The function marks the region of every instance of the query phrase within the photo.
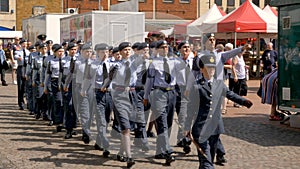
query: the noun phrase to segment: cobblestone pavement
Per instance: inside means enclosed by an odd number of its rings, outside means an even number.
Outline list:
[[[94,150],[92,141],[88,146],[82,143],[80,134],[69,140],[63,140],[64,132],[60,133],[54,132],[56,127],[48,127],[46,121],[36,120],[25,111],[18,110],[17,101],[17,86],[10,83],[8,87],[0,86],[0,169],[15,168],[25,169],[38,168],[72,168],[76,169],[91,168],[125,168],[126,164],[114,160],[114,156],[108,159],[102,158],[102,151]],[[228,104],[228,111],[224,118],[226,133],[221,136],[224,145],[227,152],[226,156],[228,163],[224,166],[216,166],[215,169],[300,169],[300,160],[298,159],[300,154],[300,130],[292,128],[286,125],[282,125],[277,122],[272,122],[268,120],[268,116],[270,109],[270,105],[261,105],[259,98],[255,95],[260,81],[248,80],[249,89],[249,93],[247,97],[253,101],[254,105],[251,109],[241,108],[233,108],[232,103]],[[136,164],[133,168],[139,169],[168,168],[183,168],[188,167],[192,169],[198,168],[198,163],[194,145],[191,153],[187,155],[183,154],[181,148],[173,147],[177,154],[176,161],[169,167],[163,165],[164,160],[157,160],[150,157],[142,158],[136,155]],[[171,142],[174,146],[176,138],[172,133]],[[112,141],[111,144],[117,150],[117,141]],[[176,122],[172,132],[176,132]],[[152,145],[155,141],[154,139],[150,139]],[[10,75],[9,73],[7,76],[9,82]],[[113,150],[112,155],[118,151]]]

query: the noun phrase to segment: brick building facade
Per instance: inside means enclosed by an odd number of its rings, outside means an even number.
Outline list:
[[[62,13],[63,11],[63,4],[62,0],[17,0],[16,9],[16,28],[17,30],[21,30],[22,28],[22,19],[28,18],[34,15],[34,13],[38,14],[47,13]]]

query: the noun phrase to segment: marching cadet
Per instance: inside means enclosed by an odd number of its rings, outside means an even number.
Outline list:
[[[147,110],[147,105],[145,109],[145,107],[143,103],[144,95],[144,86],[146,81],[147,75],[147,69],[150,63],[149,58],[149,45],[144,42],[139,44],[139,45],[136,49],[136,53],[138,53],[137,57],[142,60],[142,64],[139,64],[137,68],[137,79],[135,88],[137,96],[137,119],[140,119],[136,121],[135,136],[136,139],[134,141],[135,146],[139,147],[144,151],[149,151],[149,147],[146,130],[146,123],[148,119],[149,118],[145,118],[150,114],[145,115],[145,110]]]
[[[122,135],[121,136],[121,141],[120,150],[116,158],[120,161],[127,161],[127,168],[131,167],[136,163],[132,158],[131,150],[130,135],[131,126],[130,121],[135,121],[136,111],[136,104],[137,98],[135,90],[136,74],[136,60],[130,60],[131,47],[131,43],[127,42],[123,42],[119,44],[119,50],[122,56],[122,60],[118,66],[116,65],[110,74],[110,80],[112,80],[112,96],[115,108],[116,108],[116,117],[118,120],[121,130]],[[127,157],[122,156],[125,151]]]
[[[104,82],[104,81],[108,76],[109,65],[107,61],[107,60],[109,53],[109,47],[106,43],[95,44],[95,49],[97,56],[97,60],[91,64],[90,70],[84,69],[86,70],[84,71],[89,71],[89,75],[85,72],[83,73],[88,76],[84,76],[84,82],[82,83],[85,83],[82,88],[85,89],[85,85],[91,85],[93,90],[94,90],[94,95],[96,99],[96,104],[93,104],[95,108],[94,107],[95,112],[97,128],[97,131],[96,142],[94,146],[96,150],[103,150],[103,157],[107,158],[108,157],[110,153],[108,150],[109,146],[109,142],[106,135],[107,123],[107,117],[105,117],[110,115],[111,114],[106,114],[106,107],[107,101],[106,86],[103,86]],[[86,93],[86,91],[82,92]]]
[[[28,98],[27,102],[29,113],[30,111],[29,115],[34,115],[35,106],[34,103],[33,93],[32,80],[32,59],[38,52],[36,51],[37,49],[35,45],[31,45],[28,49],[30,52],[27,63],[26,72],[25,77],[26,75],[27,85],[26,91],[27,93],[27,98]]]
[[[46,103],[45,105],[44,103],[44,109],[48,110],[46,112],[46,116],[49,121],[48,126],[52,126],[53,124],[53,111],[55,103],[55,101],[52,92],[51,85],[43,83],[45,82],[45,80],[47,72],[48,63],[50,63],[50,61],[54,59],[54,56],[52,55],[47,55],[43,62],[42,69],[41,82],[41,87],[47,88],[47,95],[45,92],[43,97]],[[54,50],[54,47],[58,46],[56,45],[57,46],[52,46],[52,50]],[[49,83],[49,80],[48,81]]]
[[[57,132],[61,132],[62,128],[64,113],[63,114],[62,95],[62,84],[63,64],[62,59],[64,52],[64,50],[60,44],[54,44],[52,48],[53,48],[54,55],[54,59],[50,61],[49,62],[47,66],[46,75],[44,85],[45,83],[44,89],[44,93],[47,94],[48,92],[48,88],[47,90],[48,83],[52,93],[54,100],[55,98],[55,105],[54,103],[52,114],[53,112],[53,124],[56,125],[56,130]]]
[[[84,80],[85,75],[84,73],[86,68],[88,70],[91,65],[92,61],[90,58],[91,58],[92,54],[92,48],[90,44],[84,44],[81,48],[81,56],[76,60],[75,64],[74,71],[70,71],[70,73],[67,78],[66,83],[67,87],[70,83],[72,78],[73,90],[72,88],[73,93],[72,97],[74,100],[75,107],[75,111],[78,113],[78,117],[80,117],[80,121],[82,126],[82,140],[85,144],[89,144],[90,140],[90,136],[91,132],[90,133],[91,117],[91,109],[92,99],[94,95],[92,90],[89,88],[83,89],[82,83]]]
[[[53,55],[52,47],[53,45],[53,41],[52,40],[48,40],[46,41],[47,47],[47,55]]]
[[[141,43],[140,42],[136,42],[132,45],[133,55],[130,56],[130,59],[133,60],[139,56],[139,50],[137,49]]]
[[[79,39],[76,43],[78,46],[77,55],[80,55],[81,53],[81,47],[83,46],[84,42],[82,39]]]
[[[43,34],[39,34],[37,37],[37,39],[38,39],[40,43],[46,43],[46,41],[47,35]]]
[[[13,49],[14,53],[14,59],[17,60],[17,66],[18,64],[17,71],[17,76],[18,94],[18,102],[19,108],[20,110],[24,110],[24,103],[25,85],[26,81],[25,74],[25,69],[27,65],[26,61],[29,54],[29,52],[26,48],[26,43],[27,41],[23,39],[23,40],[20,41],[20,46],[18,45],[14,45]]]
[[[184,96],[185,88],[186,90],[187,79],[191,70],[193,62],[193,56],[190,56],[191,51],[190,48],[190,44],[188,41],[184,40],[184,41],[179,42],[178,49],[180,53],[178,59],[182,60],[186,65],[186,68],[177,73],[177,79],[176,90],[177,94],[176,99],[176,111],[178,118],[178,122],[181,127],[179,127],[177,135],[177,146],[182,147],[184,146],[182,140],[184,136],[184,125],[187,114],[187,110],[188,98]]]
[[[214,54],[208,54],[202,56],[198,64],[200,68],[202,74],[201,78],[196,80],[189,95],[191,106],[191,111],[189,111],[188,116],[185,123],[185,129],[188,134],[191,128],[192,139],[196,142],[198,150],[198,156],[200,165],[198,169],[213,169],[213,159],[217,144],[218,139],[220,134],[224,132],[224,128],[222,119],[221,114],[221,108],[222,98],[224,95],[229,99],[234,101],[249,108],[252,106],[252,102],[235,94],[227,88],[223,81],[216,78],[214,78],[216,72],[217,62],[216,64],[217,59]],[[192,125],[192,120],[194,122]],[[195,114],[195,118],[193,117]]]
[[[47,55],[47,44],[43,43],[39,45],[39,54],[34,57],[32,61],[32,67],[33,71],[32,76],[32,86],[35,94],[34,96],[36,100],[35,105],[35,111],[34,111],[36,119],[39,119],[43,113],[43,117],[46,117],[45,112],[46,114],[45,104],[43,95],[44,87],[41,86],[42,82],[42,73],[43,63]]]
[[[169,139],[168,129],[171,129],[173,119],[175,102],[175,92],[176,76],[174,76],[179,70],[185,69],[186,65],[181,62],[181,61],[174,58],[168,58],[168,43],[164,40],[159,40],[156,47],[159,56],[157,58],[153,58],[153,60],[149,67],[148,74],[145,86],[144,105],[147,105],[150,98],[151,108],[154,115],[157,126],[157,141],[156,152],[155,159],[166,159],[166,162],[169,163],[176,160],[172,155],[173,151],[170,146]],[[151,97],[149,95],[152,88]]]
[[[67,46],[66,50],[68,51],[68,56],[63,57],[63,60],[65,60],[64,68],[63,73],[63,81],[65,85],[64,86],[63,98],[65,117],[65,123],[66,133],[64,139],[68,139],[72,138],[72,135],[77,134],[72,130],[77,127],[76,126],[77,117],[74,106],[74,101],[72,97],[73,86],[72,85],[72,81],[68,82],[67,76],[71,73],[73,73],[75,65],[76,60],[76,56],[75,56],[77,49],[77,44],[75,43],[69,43]]]

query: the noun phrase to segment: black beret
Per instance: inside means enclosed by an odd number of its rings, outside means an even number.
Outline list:
[[[113,46],[109,46],[109,51],[113,50]]]
[[[184,40],[180,42],[178,46],[178,49],[181,49],[183,45],[188,44],[189,44],[189,41],[185,40]]]
[[[48,44],[53,44],[53,41],[52,40],[48,40],[47,39],[46,44],[50,45]]]
[[[31,45],[28,49],[30,50],[35,49],[37,48],[33,45]]]
[[[94,50],[109,50],[109,46],[105,43],[99,43],[101,44],[96,44]]]
[[[210,37],[214,37],[214,33],[206,33],[203,37],[203,43],[207,43],[206,42]]]
[[[62,46],[64,46],[68,44],[69,42],[68,41],[64,41],[62,44]]]
[[[81,50],[85,50],[92,49],[92,46],[89,44],[88,43],[84,44],[82,47],[81,45]]]
[[[159,40],[157,43],[156,48],[160,48],[160,46],[165,45],[167,45],[167,41],[163,40]]]
[[[119,52],[119,48],[118,47],[114,47],[116,48],[113,48],[112,53],[113,54],[117,52]]]
[[[36,47],[40,46],[41,42],[39,41],[37,41],[34,46]]]
[[[158,42],[155,41],[151,42],[150,47],[151,48],[156,48],[157,44],[157,43]]]
[[[216,67],[216,56],[213,54],[208,54],[201,56],[199,60],[199,67],[202,68],[203,68],[205,64],[205,66]]]
[[[69,42],[71,42],[76,43],[76,39],[75,38],[71,38]]]
[[[44,40],[46,40],[47,36],[45,34],[41,34],[37,36],[37,38],[43,41]]]
[[[60,49],[62,49],[62,46],[59,44],[54,44],[52,47],[53,52],[55,52],[59,50]]]
[[[137,42],[132,45],[132,49],[134,49],[138,48],[141,43],[139,42]]]
[[[25,42],[27,42],[27,40],[26,39],[22,39],[19,43],[21,44]]]
[[[81,39],[76,42],[78,44],[83,43],[85,42]]]
[[[149,44],[145,42],[141,43],[140,44],[137,49],[137,50],[141,50],[145,48],[149,47]]]
[[[121,51],[125,48],[127,47],[131,47],[131,43],[129,42],[123,42],[121,43],[120,43],[118,47],[119,49],[119,51]]]
[[[47,44],[45,43],[41,43],[39,46],[40,48],[47,47]]]
[[[77,46],[77,44],[72,42],[73,43],[69,43],[67,47],[67,50],[73,49],[72,48]]]

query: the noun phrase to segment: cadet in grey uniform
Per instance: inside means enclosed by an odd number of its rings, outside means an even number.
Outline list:
[[[140,60],[141,58],[142,63],[138,65],[137,70],[137,79],[135,89],[136,89],[137,99],[137,114],[138,118],[143,120],[140,121],[144,121],[142,123],[136,122],[135,134],[135,138],[136,138],[134,142],[135,146],[140,147],[143,151],[147,151],[150,149],[149,147],[146,130],[146,125],[148,118],[146,118],[149,114],[145,115],[145,109],[147,110],[148,105],[147,107],[146,105],[146,109],[143,103],[144,95],[144,86],[146,81],[147,75],[147,71],[150,63],[149,58],[149,45],[144,42],[139,44],[139,45],[136,49],[137,56],[135,57],[139,57]]]
[[[36,119],[39,119],[41,116],[42,113],[44,118],[45,116],[46,110],[44,105],[46,104],[46,103],[43,98],[44,98],[43,95],[44,87],[40,84],[42,84],[42,75],[43,63],[47,55],[47,44],[43,43],[39,45],[39,54],[33,58],[32,63],[32,67],[33,71],[32,76],[32,85],[35,95],[36,102],[35,107],[35,111],[34,111]]]
[[[107,124],[105,110],[107,101],[106,100],[106,86],[103,86],[104,82],[104,80],[108,77],[108,73],[109,65],[107,61],[108,56],[109,52],[109,47],[106,43],[102,43],[100,44],[96,44],[95,46],[95,50],[97,54],[97,60],[91,64],[90,69],[85,69],[84,75],[88,75],[84,77],[84,83],[82,88],[87,89],[86,85],[90,85],[92,89],[94,92],[95,99],[93,99],[89,101],[91,102],[95,100],[96,104],[93,103],[94,108],[92,109],[96,111],[94,113],[96,117],[97,131],[95,147],[95,149],[100,150],[104,149],[103,154],[103,156],[107,158],[109,156],[110,152],[108,151],[109,147],[109,142],[106,135]],[[85,89],[83,92],[86,93]],[[87,72],[88,70],[89,74]]]
[[[201,57],[198,64],[201,70],[202,78],[196,80],[189,95],[190,105],[191,111],[189,111],[185,124],[185,130],[188,131],[192,130],[192,136],[198,145],[202,150],[198,149],[198,156],[200,165],[198,169],[213,169],[213,159],[217,146],[217,142],[220,134],[224,132],[224,128],[222,119],[221,114],[221,108],[222,98],[224,95],[229,99],[234,101],[249,108],[252,106],[252,102],[239,96],[235,94],[227,88],[223,81],[216,78],[214,78],[216,71],[216,56],[213,54],[208,54]],[[190,128],[193,123],[192,129]]]
[[[112,96],[115,108],[117,109],[116,116],[120,125],[121,131],[122,132],[121,139],[121,143],[120,150],[117,156],[118,160],[123,161],[127,161],[127,168],[129,168],[135,164],[134,160],[132,159],[130,137],[130,132],[131,126],[130,121],[135,122],[136,108],[135,106],[137,102],[136,94],[135,90],[136,74],[136,66],[134,60],[130,60],[131,44],[128,42],[122,42],[118,47],[120,52],[122,56],[122,63],[121,61],[119,67],[115,67],[115,68],[111,76],[112,84]],[[127,157],[123,157],[124,150]]]
[[[18,67],[17,68],[17,77],[18,95],[18,102],[19,108],[20,110],[24,110],[24,103],[25,85],[26,81],[25,76],[25,67],[27,66],[26,59],[27,61],[26,57],[29,55],[29,51],[26,49],[27,41],[25,40],[21,40],[20,42],[20,46],[14,45],[13,49],[14,53],[14,59],[17,60]]]
[[[55,100],[55,103],[53,109],[53,120],[52,118],[53,122],[54,125],[55,123],[57,132],[61,132],[62,128],[64,114],[63,110],[62,97],[62,92],[63,86],[62,82],[63,66],[62,58],[64,53],[64,50],[60,44],[55,44],[53,45],[54,59],[50,61],[49,62],[47,66],[47,70],[44,84],[49,84],[50,87],[52,91],[53,96]],[[47,94],[48,92],[47,86],[44,86],[44,93]]]
[[[75,43],[69,43],[67,46],[68,55],[63,58],[67,61],[64,65],[63,79],[65,79],[64,88],[64,103],[65,121],[66,133],[64,139],[68,139],[72,138],[72,134],[76,134],[72,131],[76,126],[77,117],[76,112],[74,106],[74,97],[72,97],[73,86],[72,83],[72,76],[68,76],[74,72],[74,71],[76,59],[77,44]]]
[[[150,98],[151,107],[157,126],[157,138],[156,142],[157,144],[156,149],[156,153],[155,158],[160,159],[166,159],[169,164],[176,159],[171,155],[173,152],[169,143],[169,138],[168,129],[171,128],[173,119],[175,102],[175,90],[176,78],[175,74],[186,67],[180,60],[173,58],[168,58],[168,45],[165,40],[161,40],[157,42],[157,48],[159,56],[157,58],[153,58],[153,60],[149,67],[148,74],[145,87],[144,104],[146,106]],[[154,89],[149,97],[149,95],[152,88]]]
[[[34,113],[35,108],[33,95],[32,78],[32,59],[35,58],[33,57],[39,53],[36,51],[36,47],[35,45],[31,45],[29,48],[30,53],[28,57],[27,65],[26,70],[26,74],[25,74],[27,82],[27,89],[26,87],[27,93],[27,104],[29,112],[30,112],[29,115],[33,115]]]
[[[180,54],[178,59],[180,59],[186,64],[186,68],[177,73],[177,79],[176,90],[177,94],[176,99],[176,112],[178,117],[178,121],[180,126],[178,130],[177,139],[177,146],[182,147],[184,147],[184,143],[182,140],[184,137],[184,125],[187,114],[187,109],[188,99],[189,98],[185,97],[184,93],[186,89],[187,79],[191,70],[194,58],[190,56],[191,51],[190,49],[190,45],[188,41],[184,40],[179,43],[178,48]]]

